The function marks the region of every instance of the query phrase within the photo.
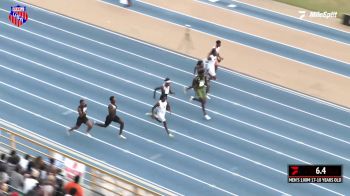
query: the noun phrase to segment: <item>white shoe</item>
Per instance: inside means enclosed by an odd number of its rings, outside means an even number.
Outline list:
[[[189,100],[191,103],[193,101],[194,97],[195,96],[191,96]]]
[[[208,94],[206,97],[209,101],[211,99]]]
[[[70,136],[71,134],[71,130],[70,132],[68,128],[66,131],[67,136]]]
[[[125,136],[121,135],[119,135],[120,138],[125,140],[127,138]]]
[[[174,137],[174,135],[170,133],[167,135],[172,138]]]
[[[90,138],[92,138],[92,135],[90,133],[86,133],[86,135]]]
[[[209,115],[205,115],[204,117],[206,120],[210,120],[211,118]]]
[[[152,114],[150,113],[145,113],[146,116],[152,116]]]

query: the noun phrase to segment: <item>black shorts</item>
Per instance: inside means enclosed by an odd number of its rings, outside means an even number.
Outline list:
[[[89,119],[85,116],[83,117],[78,117],[77,119],[76,126],[82,126],[80,125],[84,123],[85,125],[87,123]]]
[[[106,116],[105,125],[108,126],[112,121],[117,123],[121,123],[121,120],[116,114],[114,118],[112,118],[108,115]]]

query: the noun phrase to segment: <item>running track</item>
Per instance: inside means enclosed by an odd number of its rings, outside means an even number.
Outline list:
[[[267,21],[275,23],[292,28],[318,35],[322,37],[341,42],[348,44],[350,45],[349,32],[339,30],[318,24],[304,20],[303,20],[279,13],[269,10],[261,8],[234,0],[221,0],[213,2],[209,0],[197,0],[197,1],[208,4],[212,5],[243,14],[257,18]],[[309,12],[306,13],[309,14]]]
[[[226,42],[232,42],[271,54],[294,61],[316,68],[331,72],[344,77],[350,77],[350,64],[346,62],[301,49],[293,46],[288,45],[251,34],[218,24],[189,16],[182,13],[167,9],[145,2],[138,0],[136,4],[129,9],[142,14],[180,26],[191,25],[192,30],[202,32],[219,38]],[[111,5],[118,6],[114,0],[98,0]],[[344,37],[350,40],[350,33],[343,33]]]
[[[220,70],[218,74],[219,80],[212,84],[212,98],[208,104],[209,113],[212,117],[212,121],[204,121],[198,104],[188,102],[189,95],[183,94],[183,87],[191,82],[191,73],[195,60],[103,30],[44,11],[30,7],[30,21],[21,28],[16,28],[7,21],[7,12],[1,11],[0,54],[0,117],[57,142],[182,194],[189,195],[323,195],[345,194],[350,192],[349,180],[350,158],[348,154],[350,142],[349,135],[349,113],[346,109],[225,70]],[[113,126],[105,129],[95,127],[92,133],[93,139],[77,133],[69,137],[65,133],[66,128],[74,124],[76,119],[75,109],[80,98],[85,97],[88,101],[90,119],[103,121],[107,111],[106,107],[109,95],[116,95],[119,108],[119,115],[126,121],[126,142],[117,137],[117,127]],[[287,184],[287,164],[343,164],[344,184]],[[174,132],[175,138],[171,139],[167,137],[162,126],[144,115],[156,101],[152,99],[152,88],[161,84],[162,79],[168,75],[174,82],[173,87],[176,95],[169,98],[174,113],[167,115],[170,129]],[[11,1],[3,1],[1,8],[12,6]]]

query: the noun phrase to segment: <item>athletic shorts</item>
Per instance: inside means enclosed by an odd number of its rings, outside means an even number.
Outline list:
[[[203,100],[207,99],[206,98],[206,88],[202,87],[204,88],[198,88],[196,91],[196,93],[197,97]]]
[[[208,74],[213,77],[215,77],[216,76],[215,65],[211,65],[213,66],[210,66],[208,70]]]
[[[112,122],[120,123],[121,121],[121,120],[116,114],[114,118],[112,118],[108,115],[106,116],[105,125],[107,126]]]
[[[83,117],[78,117],[77,119],[76,126],[82,126],[80,125],[84,123],[85,125],[87,123],[89,119],[85,116]]]
[[[154,114],[155,118],[156,118],[160,121],[163,122],[167,121],[166,120],[165,116],[166,112],[162,112],[158,110],[156,111],[155,112],[155,116]]]

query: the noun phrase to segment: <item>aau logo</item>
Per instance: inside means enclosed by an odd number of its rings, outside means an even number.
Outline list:
[[[10,22],[18,27],[19,27],[25,23],[27,22],[28,18],[28,13],[26,12],[26,8],[27,7],[18,5],[14,7],[11,7],[11,12],[10,10],[9,18]]]

